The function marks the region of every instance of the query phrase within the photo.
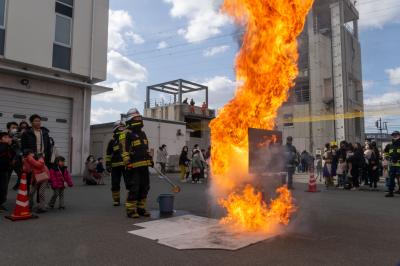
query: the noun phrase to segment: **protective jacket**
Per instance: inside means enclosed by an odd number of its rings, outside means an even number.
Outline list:
[[[148,140],[146,134],[142,131],[142,127],[143,123],[141,121],[132,124],[120,136],[120,141],[122,145],[123,149],[122,157],[126,167],[130,169],[141,167],[151,166],[153,164],[151,156],[149,154]]]
[[[388,157],[390,162],[390,166],[393,167],[400,167],[400,139],[399,139],[395,141],[390,145],[387,155]]]
[[[113,168],[117,167],[124,166],[124,163],[122,157],[122,146],[120,142],[120,139],[125,139],[125,136],[121,137],[121,135],[125,134],[125,132],[116,132],[118,133],[114,133],[113,137],[114,138],[109,141],[107,148],[106,159],[106,167],[109,168]]]

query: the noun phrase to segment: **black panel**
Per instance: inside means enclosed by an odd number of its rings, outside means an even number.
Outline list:
[[[61,123],[67,123],[67,120],[65,119],[56,119],[56,122]]]
[[[25,119],[28,117],[26,115],[20,114],[15,114],[14,113],[13,118],[18,119]]]
[[[71,7],[58,3],[56,3],[55,10],[55,12],[72,18],[73,13],[73,9]]]
[[[55,44],[53,46],[53,67],[59,68],[61,69],[70,70],[71,56],[71,48],[66,47]]]
[[[48,121],[48,118],[46,117],[41,117],[41,121]]]
[[[4,51],[5,35],[5,31],[4,29],[0,29],[0,55],[4,55]]]

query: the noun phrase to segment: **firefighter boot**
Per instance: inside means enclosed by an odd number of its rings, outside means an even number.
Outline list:
[[[118,191],[113,191],[112,194],[113,202],[113,206],[120,206],[120,192]]]
[[[137,211],[140,216],[146,217],[150,217],[151,214],[147,211],[145,207],[146,205],[146,199],[140,199],[142,200],[138,201]]]
[[[130,218],[138,218],[140,217],[137,211],[137,201],[127,201],[125,204],[127,213],[127,217]]]

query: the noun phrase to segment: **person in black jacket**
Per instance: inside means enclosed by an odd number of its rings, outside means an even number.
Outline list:
[[[2,205],[7,201],[7,196],[9,177],[9,172],[12,167],[12,162],[14,157],[14,153],[11,146],[12,142],[12,138],[8,134],[7,132],[0,132],[0,212],[8,210]]]
[[[23,152],[27,150],[31,150],[37,155],[43,155],[47,166],[50,166],[51,162],[51,157],[52,147],[49,134],[49,130],[41,126],[41,122],[42,120],[40,116],[34,113],[30,118],[31,127],[24,132],[21,137],[21,148]]]
[[[180,181],[185,183],[188,177],[188,168],[190,161],[190,160],[188,157],[188,150],[189,152],[188,146],[184,146],[180,155],[179,161],[180,173]]]

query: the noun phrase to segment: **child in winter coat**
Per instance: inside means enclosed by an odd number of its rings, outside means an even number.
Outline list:
[[[12,167],[12,162],[14,157],[14,153],[11,147],[12,139],[6,132],[0,132],[0,212],[8,210],[2,205],[7,201],[8,183],[9,180],[8,175],[9,172]]]
[[[74,186],[73,185],[71,177],[69,172],[66,166],[65,165],[65,158],[64,158],[60,156],[55,159],[54,166],[54,168],[50,170],[50,181],[51,187],[53,190],[53,195],[49,203],[49,208],[54,208],[57,198],[59,199],[59,207],[60,211],[65,209],[64,200],[64,195],[65,183],[70,187]]]
[[[45,163],[43,156],[39,155],[35,156],[32,150],[25,150],[24,153],[25,155],[23,161],[23,172],[27,174],[28,178],[27,179],[28,189],[30,197],[30,205],[32,209],[34,202],[35,194],[37,194],[38,202],[38,206],[36,210],[37,213],[41,213],[46,212],[46,208],[45,193],[47,187],[49,176],[49,171]],[[39,181],[39,176],[44,177],[47,177]]]

